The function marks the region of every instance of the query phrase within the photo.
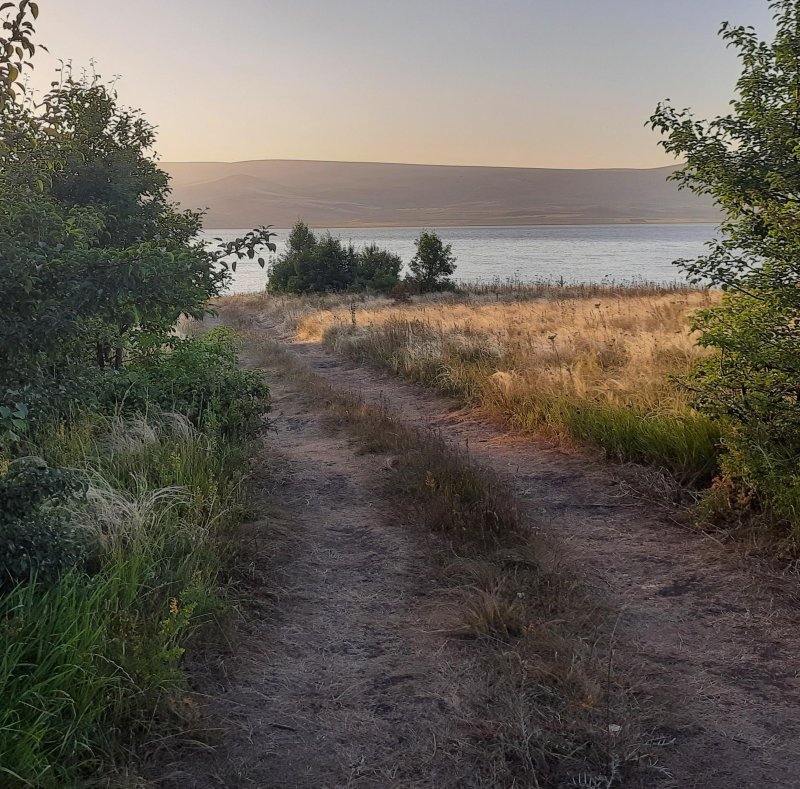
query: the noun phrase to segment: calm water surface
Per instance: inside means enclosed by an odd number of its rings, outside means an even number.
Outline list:
[[[713,237],[716,228],[710,224],[685,224],[681,225],[602,225],[444,228],[436,230],[445,242],[451,244],[457,259],[456,279],[471,281],[488,281],[515,277],[524,280],[559,280],[588,282],[641,279],[656,281],[682,280],[681,271],[672,264],[676,259],[696,257],[703,253],[705,243]],[[331,233],[358,246],[373,242],[399,255],[406,264],[414,254],[414,242],[419,233],[417,228],[330,228]],[[230,292],[250,292],[263,290],[268,275],[254,261],[238,264]],[[231,240],[243,232],[235,230],[209,230],[202,235],[209,240],[215,237]],[[281,228],[277,233],[278,253],[282,249],[289,231]]]

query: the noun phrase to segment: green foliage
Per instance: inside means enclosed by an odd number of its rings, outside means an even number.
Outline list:
[[[36,506],[59,507],[64,518],[86,531],[95,526],[107,547],[90,575],[70,571],[44,584],[41,572],[34,582],[19,583],[0,597],[0,780],[4,787],[34,786],[49,789],[75,785],[98,771],[110,758],[130,759],[130,747],[168,732],[169,708],[178,693],[186,693],[181,661],[189,637],[221,605],[215,598],[216,577],[224,554],[224,533],[238,518],[245,443],[202,432],[168,429],[160,424],[87,416],[57,429],[40,430],[35,449],[50,465],[23,463],[13,472],[15,492],[8,498],[15,513],[29,512],[31,496]],[[90,483],[84,496],[75,496],[71,477],[52,469],[55,464],[81,468]]]
[[[194,240],[200,225],[200,213],[178,211],[169,201],[169,180],[153,161],[154,128],[137,112],[120,107],[113,87],[94,77],[75,80],[66,68],[42,98],[26,97],[18,77],[35,49],[32,39],[35,2],[0,3],[0,785],[47,789],[93,782],[102,766],[117,757],[126,762],[139,741],[175,733],[168,727],[170,703],[185,686],[180,662],[190,635],[218,609],[217,577],[225,552],[225,530],[238,521],[248,436],[268,404],[268,390],[258,373],[238,370],[235,342],[224,332],[185,342],[172,336],[179,316],[202,317],[240,259],[274,246],[265,227],[213,250]]]
[[[18,81],[24,69],[32,67],[29,59],[35,54],[36,47],[33,41],[33,22],[39,15],[38,4],[29,0],[21,0],[21,2],[5,2],[0,5],[0,14],[6,13],[0,33],[0,112],[8,102],[13,102],[20,88]]]
[[[17,583],[34,579],[43,584],[51,584],[69,570],[83,567],[89,555],[90,545],[87,536],[71,526],[63,506],[80,493],[81,487],[74,474],[61,469],[50,468],[39,458],[22,458],[11,463],[5,474],[0,477],[0,589],[8,590]]]
[[[32,368],[64,364],[85,354],[89,342],[94,346],[92,361],[107,364],[112,348],[123,345],[129,335],[139,330],[167,332],[181,313],[202,316],[207,298],[216,294],[225,282],[226,270],[214,267],[207,252],[191,240],[200,228],[200,214],[177,212],[168,202],[168,179],[148,156],[154,139],[154,129],[137,113],[119,107],[114,91],[96,77],[75,81],[67,71],[37,105],[30,101],[6,106],[0,120],[5,133],[0,148],[0,263],[5,311],[0,344],[0,370],[13,379],[26,379]]]
[[[297,221],[288,238],[286,251],[270,266],[268,289],[275,293],[313,293],[368,290],[382,292],[390,291],[398,282],[402,262],[399,257],[374,245],[369,245],[362,250],[358,250],[327,233],[319,239],[303,222]]]
[[[699,260],[680,262],[692,279],[721,287],[726,293],[721,305],[697,313],[694,328],[700,332],[700,344],[717,350],[687,384],[695,391],[698,408],[730,421],[733,430],[727,441],[731,454],[724,462],[727,474],[753,491],[749,499],[768,511],[781,510],[779,520],[800,528],[795,508],[776,505],[780,478],[788,489],[798,486],[797,460],[800,455],[800,203],[796,197],[800,177],[800,90],[800,5],[794,0],[772,1],[777,31],[773,42],[760,41],[753,29],[723,24],[720,34],[727,45],[737,50],[743,68],[729,114],[709,121],[696,121],[689,112],[660,104],[650,123],[666,136],[662,146],[669,152],[684,158],[687,164],[673,176],[684,187],[712,196],[725,213],[720,237]]]
[[[156,131],[139,112],[120,106],[114,87],[93,76],[77,79],[65,67],[41,99],[17,95],[9,88],[0,109],[0,377],[0,405],[10,407],[20,401],[39,417],[42,394],[56,391],[91,366],[120,368],[142,339],[149,344],[155,334],[166,340],[180,315],[199,318],[208,312],[208,300],[222,291],[238,259],[255,257],[259,248],[274,248],[268,228],[260,228],[214,250],[195,239],[201,227],[201,213],[179,210],[170,203],[168,175],[159,169],[152,154]],[[30,28],[17,23],[13,4],[5,4],[8,35],[30,36]],[[0,81],[9,68],[15,54],[0,47]],[[34,4],[21,2],[18,14],[33,14]],[[13,394],[25,390],[23,400]]]
[[[85,535],[54,514],[38,512],[34,517],[0,521],[0,588],[6,592],[19,582],[27,582],[34,578],[43,586],[51,585],[70,570],[84,568],[91,554],[91,547]]]
[[[29,409],[24,403],[18,402],[14,402],[7,405],[0,405],[0,442],[4,439],[15,441],[19,438],[19,434],[26,429]]]
[[[431,231],[423,231],[416,241],[416,253],[409,264],[412,274],[412,279],[421,292],[452,290],[455,286],[450,278],[455,271],[456,265],[456,259],[452,252],[451,244],[445,245],[437,234]]]
[[[402,261],[399,256],[386,250],[382,250],[375,244],[369,244],[362,249],[357,257],[357,262],[354,285],[356,290],[367,290],[385,293],[390,291],[399,284],[399,277],[402,266]]]
[[[119,402],[126,413],[143,413],[154,407],[183,414],[196,426],[208,430],[220,430],[227,434],[245,434],[256,428],[269,405],[269,391],[261,371],[243,369],[238,364],[237,345],[230,330],[217,328],[198,338],[172,340],[167,347],[159,345],[133,359],[122,372],[110,374],[105,380],[105,399],[111,409]]]

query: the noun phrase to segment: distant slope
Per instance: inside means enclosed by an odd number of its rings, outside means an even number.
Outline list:
[[[174,199],[187,208],[207,208],[206,228],[238,228],[264,224],[287,227],[300,217],[314,227],[568,224],[718,221],[719,215],[710,201],[680,190],[665,178],[674,168],[571,170],[278,160],[232,162],[164,162],[162,166],[172,177]]]

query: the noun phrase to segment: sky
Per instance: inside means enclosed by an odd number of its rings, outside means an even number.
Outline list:
[[[671,163],[644,124],[659,100],[666,98],[705,117],[725,112],[738,74],[737,60],[716,35],[722,20],[754,26],[768,38],[772,30],[767,0],[274,0],[39,0],[38,40],[49,48],[50,55],[37,55],[34,85],[47,86],[59,58],[81,67],[93,60],[104,78],[119,75],[118,90],[122,103],[141,108],[159,130],[158,152],[164,161],[230,161],[254,159],[303,159],[540,167],[654,167]]]

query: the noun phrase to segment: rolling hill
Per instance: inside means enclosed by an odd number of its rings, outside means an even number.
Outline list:
[[[287,227],[300,217],[313,227],[416,226],[714,222],[720,216],[710,201],[680,190],[666,179],[673,168],[584,170],[277,160],[235,162],[163,162],[162,167],[172,176],[173,198],[185,208],[207,208],[206,228],[240,228],[263,224]]]

